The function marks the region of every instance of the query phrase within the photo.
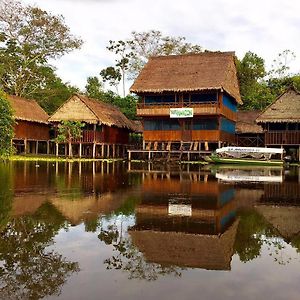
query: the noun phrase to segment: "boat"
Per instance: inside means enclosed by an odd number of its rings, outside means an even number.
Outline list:
[[[216,150],[210,157],[213,162],[217,164],[232,164],[255,165],[282,166],[283,166],[284,162],[283,157],[284,153],[284,149],[280,148],[275,148],[253,147],[223,147]]]

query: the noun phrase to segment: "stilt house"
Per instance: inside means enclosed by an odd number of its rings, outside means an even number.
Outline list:
[[[14,116],[16,123],[14,129],[14,137],[12,142],[16,149],[18,153],[30,153],[34,154],[43,153],[49,153],[49,142],[50,138],[49,133],[49,129],[50,129],[48,121],[49,116],[39,105],[36,101],[26,99],[21,97],[8,95],[10,96],[7,97],[12,107]]]
[[[135,125],[115,106],[78,94],[74,94],[60,107],[57,110],[48,120],[56,127],[57,127],[61,121],[81,121],[85,125],[83,129],[81,138],[72,141],[72,145],[71,146],[75,155],[95,158],[99,157],[119,157],[124,155],[129,142],[129,133],[135,131]],[[68,149],[67,145],[61,145],[60,150],[58,143],[56,146],[56,156],[62,151],[66,152],[62,154],[68,155]]]
[[[256,123],[256,119],[262,111],[255,110],[253,111],[238,111],[237,115],[236,132],[236,142],[237,146],[246,147],[264,147],[264,135],[262,127]]]
[[[235,143],[235,125],[237,118],[237,104],[242,102],[240,96],[235,63],[235,57],[233,52],[203,52],[205,53],[154,57],[150,58],[130,89],[131,92],[137,94],[140,98],[137,108],[137,115],[143,119],[144,148],[152,144],[162,148],[185,143],[193,144],[193,150],[199,150],[204,148],[221,146],[222,143]]]
[[[276,99],[274,103],[269,106],[260,114],[256,120],[258,124],[262,125],[264,131],[265,139],[265,146],[278,146],[283,147],[287,149],[295,149],[295,152],[299,152],[295,155],[300,161],[300,93],[293,88],[290,88]]]

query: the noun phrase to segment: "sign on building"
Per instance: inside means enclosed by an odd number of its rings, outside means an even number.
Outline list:
[[[170,118],[188,118],[193,117],[193,108],[170,108]]]

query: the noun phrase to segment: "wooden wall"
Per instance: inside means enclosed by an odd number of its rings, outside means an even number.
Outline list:
[[[17,139],[39,140],[44,140],[46,141],[50,139],[50,138],[49,134],[50,126],[45,124],[34,122],[25,121],[17,120],[17,122],[14,129],[15,134],[14,138]]]
[[[129,142],[129,133],[128,129],[123,128],[113,127],[104,126],[103,131],[104,129],[104,143],[119,144],[128,144]]]

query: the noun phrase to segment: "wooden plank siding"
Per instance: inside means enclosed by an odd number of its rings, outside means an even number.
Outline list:
[[[17,120],[14,129],[14,139],[22,139],[32,140],[47,141],[51,138],[49,132],[50,128],[49,125],[41,123],[35,122],[31,122],[27,121]]]
[[[300,145],[300,131],[296,130],[298,131],[271,131],[265,132],[265,144],[268,145]]]

